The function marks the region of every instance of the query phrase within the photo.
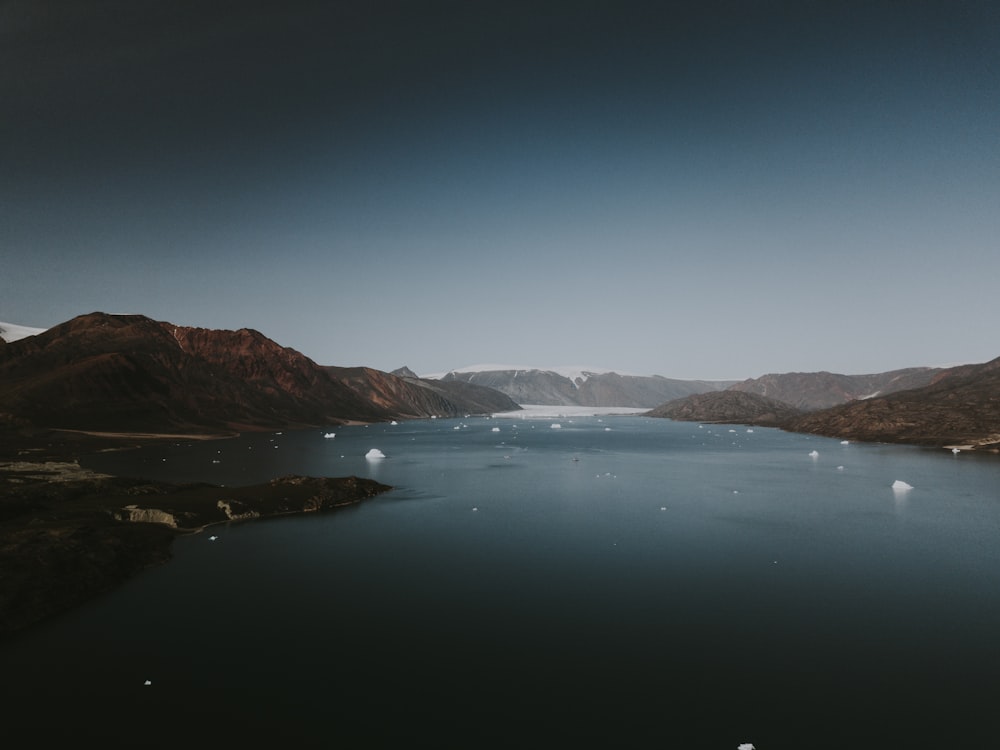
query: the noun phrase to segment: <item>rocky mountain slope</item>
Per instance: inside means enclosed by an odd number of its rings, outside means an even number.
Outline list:
[[[984,364],[962,366],[939,371],[930,385],[843,405],[793,418],[782,423],[784,429],[866,441],[899,442],[939,446],[952,445],[983,449],[1000,449],[1000,357]]]
[[[753,393],[783,402],[803,411],[823,409],[852,401],[869,398],[928,385],[941,370],[933,368],[920,367],[903,369],[875,374],[849,375],[827,372],[769,374],[732,385],[731,390]]]
[[[0,424],[98,431],[180,432],[187,431],[225,431],[283,426],[328,425],[352,420],[375,421],[398,417],[464,414],[470,412],[469,403],[459,403],[387,373],[367,369],[363,375],[345,370],[322,367],[295,350],[281,346],[254,330],[228,331],[181,327],[136,315],[91,314],[78,317],[33,336],[0,345]]]
[[[693,421],[715,423],[748,424],[766,426],[777,426],[787,420],[800,415],[801,411],[785,403],[756,394],[733,390],[692,395],[666,403],[648,412],[647,416],[673,419],[680,421]]]
[[[622,375],[612,372],[598,372],[582,371],[571,376],[551,370],[521,369],[478,370],[452,371],[439,378],[442,383],[459,381],[487,387],[502,392],[519,404],[597,406],[608,407],[652,408],[667,401],[692,394],[724,389],[734,381],[707,381],[671,379],[659,376],[644,376]]]

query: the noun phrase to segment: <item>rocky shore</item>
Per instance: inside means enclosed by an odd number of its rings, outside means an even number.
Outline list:
[[[196,533],[214,524],[326,510],[357,503],[391,489],[371,480],[357,477],[327,478],[292,476],[279,478],[265,484],[237,488],[200,484],[179,485],[98,474],[79,467],[79,456],[90,451],[126,448],[156,438],[129,436],[87,436],[53,432],[0,434],[0,587],[0,638],[53,616],[116,587],[138,571],[168,561],[172,543],[178,534]]]

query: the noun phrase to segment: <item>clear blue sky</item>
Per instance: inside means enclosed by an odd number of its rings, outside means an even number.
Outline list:
[[[479,362],[593,366],[672,377],[741,378],[786,371],[880,372],[900,367],[986,361],[1000,355],[996,323],[1000,257],[1000,5],[994,2],[432,2],[177,2],[8,0],[0,3],[0,321],[46,327],[91,310],[140,313],[179,324],[217,328],[252,327],[322,363],[439,371]]]

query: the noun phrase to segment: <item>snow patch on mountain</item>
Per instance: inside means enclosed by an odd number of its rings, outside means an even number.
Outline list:
[[[451,373],[471,373],[497,371],[509,372],[514,370],[515,374],[522,372],[552,372],[567,378],[575,384],[588,380],[591,376],[613,373],[624,376],[634,376],[634,374],[606,368],[583,366],[564,366],[550,367],[528,366],[517,366],[506,364],[478,364],[461,367],[445,372],[421,375],[422,378],[431,379],[440,379]]]
[[[9,343],[15,341],[42,333],[48,329],[23,326],[4,322],[0,322],[0,338]]]

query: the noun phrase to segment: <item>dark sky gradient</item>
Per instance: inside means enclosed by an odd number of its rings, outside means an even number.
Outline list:
[[[1000,264],[1000,9],[996,2],[396,2],[268,3],[0,0],[0,321],[45,327],[89,311],[138,312],[180,324],[222,328],[252,327],[322,363],[438,371],[483,361],[526,365],[586,365],[678,377],[739,378],[781,371],[875,372],[914,365],[985,361],[1000,354],[995,325]]]

